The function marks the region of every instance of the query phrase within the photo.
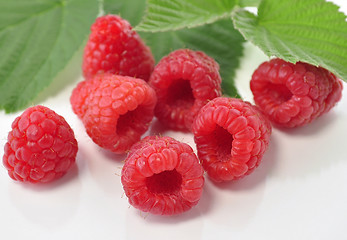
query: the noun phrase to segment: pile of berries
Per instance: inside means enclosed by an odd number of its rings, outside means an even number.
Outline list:
[[[87,133],[96,144],[115,153],[128,153],[122,172],[121,181],[129,203],[140,210],[154,214],[167,215],[179,214],[188,210],[198,203],[203,191],[205,170],[211,180],[217,182],[237,180],[249,174],[259,165],[268,146],[272,129],[270,122],[280,127],[295,127],[307,124],[332,108],[341,98],[342,82],[325,69],[300,62],[295,64],[289,63],[279,59],[273,59],[260,65],[253,75],[250,85],[257,106],[239,99],[222,96],[221,81],[218,63],[203,52],[186,49],[180,49],[172,52],[155,64],[153,55],[137,33],[133,31],[129,23],[118,16],[109,15],[98,18],[91,28],[91,33],[85,49],[82,68],[85,80],[79,83],[73,91],[70,100],[74,112],[83,123]],[[63,118],[48,108],[41,106],[35,106],[28,109],[14,121],[5,148],[3,163],[11,177],[15,180],[35,183],[52,181],[64,175],[74,165],[77,149],[77,143],[72,130]],[[148,130],[154,116],[170,129],[193,133],[197,149],[197,156],[190,146],[167,136],[147,136],[141,140],[142,135]]]

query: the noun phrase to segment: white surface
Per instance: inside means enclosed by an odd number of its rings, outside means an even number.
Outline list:
[[[63,115],[74,130],[79,144],[76,167],[63,178],[51,184],[41,185],[24,184],[15,182],[9,178],[4,167],[0,167],[0,229],[1,239],[191,239],[316,239],[347,239],[346,227],[347,217],[347,85],[344,84],[343,98],[333,110],[309,125],[298,129],[281,131],[274,128],[270,145],[259,168],[251,175],[237,182],[218,184],[214,184],[207,177],[202,198],[199,204],[190,211],[179,216],[163,217],[143,214],[129,205],[124,195],[119,176],[125,155],[119,156],[103,150],[94,144],[86,134],[82,124],[72,112],[69,102],[69,97],[74,86],[79,80],[80,60],[76,57],[65,71],[59,75],[51,86],[32,104],[42,104]],[[245,100],[252,101],[252,96],[248,86],[250,77],[254,70],[262,61],[268,59],[258,50],[247,43],[244,57],[237,75],[237,84],[241,94]],[[3,149],[11,123],[19,113],[8,115],[0,112],[0,155],[3,156]],[[195,149],[192,135],[169,131],[160,133],[188,143]],[[154,122],[150,134],[162,131],[160,125]],[[346,11],[346,2],[336,1]]]

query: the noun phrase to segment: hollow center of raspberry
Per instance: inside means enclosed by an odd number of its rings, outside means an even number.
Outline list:
[[[269,83],[266,88],[269,95],[277,104],[281,104],[287,101],[291,98],[293,94],[291,92],[285,85],[281,84],[277,84]]]
[[[126,114],[122,115],[120,115],[118,120],[117,123],[117,134],[122,137],[123,136],[132,137],[129,133],[129,131],[133,129],[138,127],[138,125],[145,121],[147,118],[146,113],[142,107],[138,106],[135,110],[127,112]]]
[[[195,99],[193,95],[192,89],[190,83],[190,81],[182,79],[180,79],[173,81],[173,82],[168,89],[166,103],[169,105],[174,108],[179,108],[187,110],[191,108],[194,104]]]
[[[182,176],[174,169],[175,170],[168,171],[164,171],[147,178],[146,180],[146,184],[149,191],[156,194],[163,193],[167,194],[171,194],[176,192],[180,189],[182,182]]]
[[[129,129],[129,125],[134,121],[134,111],[130,111],[123,115],[120,115],[117,124],[117,133],[119,136],[123,136],[126,135],[126,134]]]
[[[214,132],[214,136],[216,144],[216,151],[218,159],[222,162],[226,162],[230,160],[232,146],[233,138],[232,134],[231,134],[225,129],[224,128],[217,125],[215,130]]]

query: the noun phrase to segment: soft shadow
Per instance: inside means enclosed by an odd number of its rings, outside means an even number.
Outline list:
[[[126,156],[125,154],[116,154],[106,150],[104,150],[94,144],[95,143],[90,142],[90,146],[86,144],[80,147],[80,151],[83,152],[89,173],[91,174],[92,178],[105,193],[109,195],[116,196],[120,196],[123,191],[120,181],[121,170]]]
[[[170,135],[170,133],[179,133],[186,134],[191,132],[187,130],[175,130],[171,129],[166,126],[156,118],[154,118],[152,122],[151,126],[149,130],[149,135],[155,135],[159,136]]]
[[[317,135],[321,132],[325,131],[328,128],[335,124],[338,116],[334,111],[324,114],[316,119],[315,119],[310,123],[306,125],[300,127],[292,128],[286,128],[275,126],[274,127],[284,133],[292,135]]]
[[[127,153],[118,154],[105,149],[100,148],[99,151],[103,156],[103,158],[107,160],[120,162],[124,163],[125,160],[127,156]]]
[[[125,226],[126,226],[126,239],[142,239],[161,240],[166,238],[173,239],[185,239],[194,240],[203,239],[204,221],[203,217],[199,217],[196,213],[196,207],[185,213],[175,216],[152,216],[149,214],[146,215],[142,214],[136,214],[133,209],[129,209]]]
[[[36,223],[52,230],[53,229],[59,228],[59,226],[64,225],[71,219],[72,219],[78,208],[81,189],[81,184],[78,175],[77,166],[74,166],[65,176],[53,182],[44,184],[10,184],[8,189],[11,200],[13,204],[20,213],[24,217],[30,222]],[[12,224],[16,224],[14,221]]]
[[[314,131],[309,130],[312,135],[290,134],[285,138],[281,138],[281,157],[279,165],[272,176],[282,179],[301,178],[306,178],[313,175],[319,175],[328,170],[330,167],[347,160],[347,142],[345,141],[347,130],[344,119],[340,119],[335,123],[325,127],[321,132],[314,133]]]

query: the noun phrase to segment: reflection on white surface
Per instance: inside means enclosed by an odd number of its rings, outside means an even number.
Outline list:
[[[78,176],[78,169],[75,165],[67,175],[51,184],[40,185],[26,184],[8,184],[8,192],[11,202],[21,216],[25,218],[28,221],[48,229],[55,229],[67,224],[77,211],[79,204],[81,185]]]
[[[73,114],[69,104],[69,98],[74,85],[81,80],[79,75],[71,73],[75,77],[67,87],[63,88],[58,84],[62,79],[57,79],[54,87],[38,98],[39,103],[51,108],[64,117],[74,130],[79,143],[76,167],[60,180],[51,184],[37,186],[13,182],[8,176],[4,167],[0,167],[0,219],[1,239],[153,239],[282,239],[294,240],[307,239],[347,239],[345,231],[347,220],[347,85],[344,83],[343,98],[333,110],[306,126],[293,130],[274,129],[269,147],[259,168],[249,176],[236,182],[219,184],[212,183],[207,177],[201,202],[190,211],[178,216],[168,217],[153,216],[141,213],[129,205],[120,182],[120,173],[125,155],[116,155],[101,149],[92,142],[85,132],[83,125],[77,117]],[[249,89],[249,80],[255,68],[267,58],[253,46],[246,44],[245,56],[236,77],[237,86],[243,98],[252,102],[252,95]],[[147,134],[157,134],[168,135],[187,143],[195,150],[195,145],[191,134],[166,130],[156,120]],[[21,113],[6,115],[0,111],[0,155],[3,156],[3,148],[12,120]],[[70,68],[59,77],[65,79],[74,68]],[[71,66],[79,66],[78,58]],[[52,94],[58,87],[60,93]]]

